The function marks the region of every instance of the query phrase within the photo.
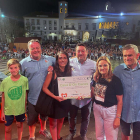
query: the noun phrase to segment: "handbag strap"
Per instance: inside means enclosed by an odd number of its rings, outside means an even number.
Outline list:
[[[51,89],[51,91],[54,95],[54,76],[55,72],[54,71],[54,67],[53,69],[52,77],[51,82],[51,87],[52,85]]]

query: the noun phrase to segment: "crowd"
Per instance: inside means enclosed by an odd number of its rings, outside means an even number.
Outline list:
[[[35,140],[35,135],[36,123],[38,120],[38,116],[40,113],[40,120],[41,128],[39,133],[50,139],[57,140],[63,140],[60,134],[64,119],[68,114],[70,133],[66,138],[66,140],[72,140],[76,132],[76,122],[78,109],[81,109],[81,128],[80,130],[81,140],[89,140],[86,136],[87,131],[90,120],[91,107],[93,106],[95,121],[96,140],[117,140],[118,134],[118,129],[121,124],[122,140],[128,140],[130,135],[131,123],[133,126],[133,140],[140,140],[140,101],[139,103],[140,96],[139,92],[140,88],[139,84],[140,66],[137,60],[138,58],[138,50],[137,46],[130,44],[125,45],[122,50],[124,63],[116,67],[113,73],[109,57],[111,60],[111,55],[107,56],[105,55],[112,51],[118,52],[121,50],[117,47],[110,48],[109,45],[101,44],[99,46],[96,44],[89,44],[77,43],[75,50],[68,47],[60,47],[50,44],[48,48],[43,45],[41,51],[41,46],[37,40],[31,40],[28,42],[29,56],[21,60],[20,63],[15,59],[10,59],[7,64],[9,70],[11,75],[3,80],[0,87],[0,92],[2,92],[2,114],[1,118],[5,123],[5,140],[11,140],[11,126],[15,115],[18,132],[18,139],[21,140],[23,129],[23,121],[25,121],[25,107],[27,106],[27,113],[29,129],[29,140]],[[91,90],[91,98],[84,98],[81,94],[75,99],[67,100],[63,97],[59,96],[57,77],[78,76],[86,76],[89,75],[93,76]],[[47,115],[42,114],[36,110],[36,106],[38,103],[42,92],[48,97],[53,99],[53,112],[49,109],[49,118],[50,134],[46,127]],[[88,51],[98,52],[97,63],[95,61],[91,60]],[[69,59],[71,50],[75,57]],[[46,55],[53,52],[53,56]],[[47,54],[42,55],[42,50]],[[21,70],[22,75],[19,74],[19,70]],[[54,87],[53,92],[51,87]],[[46,103],[40,101],[42,104]]]
[[[118,60],[122,60],[122,48],[119,48],[119,45],[115,45],[111,46],[112,45],[105,42],[104,43],[98,42],[92,42],[90,43],[86,43],[88,51],[88,58],[96,60],[101,56],[105,56],[109,58],[109,59]],[[76,55],[74,47],[70,47],[72,46],[70,44],[66,42],[65,44],[53,42],[54,43],[48,43],[41,45],[43,55],[47,55],[56,57],[57,52],[62,51],[60,50],[65,50],[68,54],[69,57],[72,57]],[[27,57],[29,54],[29,53],[28,49],[20,49],[14,50],[16,49],[10,50],[8,47],[8,45],[1,45],[0,48],[0,58],[3,59],[17,58],[20,59]]]

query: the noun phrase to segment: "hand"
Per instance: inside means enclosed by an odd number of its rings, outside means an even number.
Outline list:
[[[3,113],[1,113],[1,120],[4,121],[5,121],[5,114]]]
[[[114,129],[118,128],[120,125],[120,118],[115,118],[113,125]]]
[[[53,70],[53,66],[49,66],[48,68],[48,72],[52,72]]]
[[[82,96],[78,96],[77,100],[81,100],[84,99]]]
[[[60,102],[65,100],[67,99],[63,99],[65,98],[59,96],[55,96],[55,99]]]

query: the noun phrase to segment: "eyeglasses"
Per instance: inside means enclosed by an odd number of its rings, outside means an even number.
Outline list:
[[[34,42],[38,42],[39,44],[39,40],[37,39],[33,39],[29,41],[28,44],[28,45],[33,43]]]

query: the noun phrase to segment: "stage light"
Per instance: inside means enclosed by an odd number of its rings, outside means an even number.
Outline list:
[[[120,15],[123,16],[125,14],[121,12]]]

